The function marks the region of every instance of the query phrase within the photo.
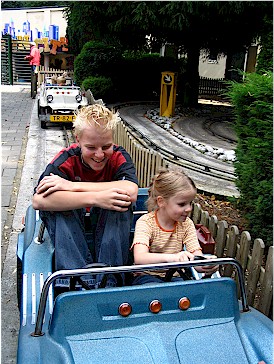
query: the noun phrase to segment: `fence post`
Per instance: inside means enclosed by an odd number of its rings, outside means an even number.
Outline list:
[[[265,268],[265,272],[263,281],[261,287],[261,295],[258,310],[260,311],[264,314],[268,316],[270,312],[270,309],[273,298],[273,247],[272,245],[269,249]]]
[[[200,223],[201,211],[201,205],[197,203],[194,203],[193,207],[192,218],[193,221],[195,225],[196,224]]]
[[[237,256],[236,254],[236,259],[240,262],[244,271],[245,271],[247,267],[249,250],[250,250],[251,238],[250,233],[247,231],[243,231],[241,235],[239,246],[239,250]]]
[[[255,239],[252,254],[250,265],[248,270],[249,272],[247,280],[247,296],[248,304],[252,306],[253,306],[253,304],[257,288],[257,284],[259,279],[260,271],[262,263],[262,259],[264,251],[265,246],[263,240],[261,239]]]
[[[13,85],[13,73],[12,56],[12,42],[10,34],[7,38],[7,42],[8,48],[7,46],[8,52],[8,58],[9,74],[9,81],[10,85]]]
[[[208,225],[209,230],[211,233],[213,238],[215,239],[217,232],[218,219],[217,218],[215,215],[213,215],[209,217],[209,227]]]
[[[228,236],[227,241],[227,249],[226,256],[229,257],[235,258],[236,254],[237,244],[237,240],[239,235],[239,231],[237,226],[234,225],[229,228],[227,236]],[[233,271],[233,267],[230,265],[226,265],[224,268],[224,276],[230,277],[231,276]]]
[[[201,213],[201,218],[200,223],[208,228],[209,222],[209,213],[206,211],[202,210]]]
[[[217,257],[221,257],[223,256],[224,246],[225,248],[226,236],[228,227],[228,223],[226,221],[222,220],[223,221],[218,222],[217,234],[215,239],[216,243],[216,253]]]

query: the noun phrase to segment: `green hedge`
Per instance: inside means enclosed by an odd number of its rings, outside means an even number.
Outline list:
[[[103,99],[104,102],[109,102],[113,97],[113,91],[114,89],[113,84],[111,78],[104,77],[100,76],[101,77],[89,77],[84,80],[82,84],[82,87],[86,90],[90,89],[95,99],[99,99],[99,98]]]
[[[235,170],[238,178],[236,184],[241,194],[240,203],[244,213],[249,223],[249,230],[254,238],[262,238],[268,247],[272,245],[273,235],[273,73],[269,72],[262,75],[254,73],[245,75],[245,79],[242,84],[234,82],[230,84],[228,94],[235,108],[236,118],[235,128],[238,140],[237,146],[235,151],[236,155]]]
[[[91,90],[97,98],[101,98],[106,102],[130,101],[139,100],[159,100],[161,87],[161,72],[168,71],[179,72],[184,64],[186,60],[177,60],[171,57],[162,57],[158,54],[154,54],[126,52],[122,54],[117,48],[100,42],[90,41],[85,44],[80,54],[76,57],[74,65],[74,75],[76,83],[82,86],[86,89],[86,84],[91,85]],[[104,81],[100,80],[88,79],[91,77],[105,77]],[[106,93],[106,79],[110,80],[109,89]]]
[[[82,49],[80,54],[76,58],[74,62],[74,75],[75,81],[78,85],[82,85],[82,82],[87,78],[91,76],[94,77],[102,76],[107,77],[111,77],[115,69],[115,65],[120,62],[121,57],[119,52],[114,46],[107,45],[102,42],[90,41],[85,44]]]

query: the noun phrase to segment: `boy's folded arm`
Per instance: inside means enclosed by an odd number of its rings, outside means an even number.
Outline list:
[[[135,183],[130,181],[124,180],[118,180],[120,181],[100,182],[73,182],[73,191],[76,192],[98,192],[108,190],[112,188],[119,188],[123,190],[128,191],[127,192],[131,198],[131,201],[134,202],[137,200],[138,190],[138,185]]]
[[[45,197],[41,194],[34,193],[32,203],[34,209],[38,210],[49,211],[65,211],[82,208],[90,207],[89,201],[91,200],[90,195],[92,194],[88,193],[77,193],[69,191],[57,191]]]

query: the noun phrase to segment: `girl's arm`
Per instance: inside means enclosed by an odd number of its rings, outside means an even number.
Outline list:
[[[135,243],[134,248],[133,246],[134,256],[134,260],[135,264],[147,264],[160,263],[181,262],[195,259],[194,258],[194,254],[191,253],[187,251],[182,251],[178,253],[173,254],[161,253],[150,253],[147,245],[139,243]]]

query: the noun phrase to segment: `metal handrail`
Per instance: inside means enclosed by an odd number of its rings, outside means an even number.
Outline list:
[[[63,270],[57,271],[52,274],[45,280],[41,293],[39,307],[36,322],[35,331],[31,335],[37,338],[45,334],[42,331],[43,319],[45,312],[48,292],[50,286],[56,279],[73,276],[81,276],[87,274],[111,274],[118,273],[137,272],[151,270],[192,267],[199,266],[209,266],[230,264],[236,267],[238,275],[239,282],[242,301],[243,312],[249,311],[244,282],[243,270],[241,265],[235,258],[217,258],[213,259],[199,260],[184,262],[163,263],[140,265],[126,266],[95,268],[84,269],[86,268],[67,270]]]

